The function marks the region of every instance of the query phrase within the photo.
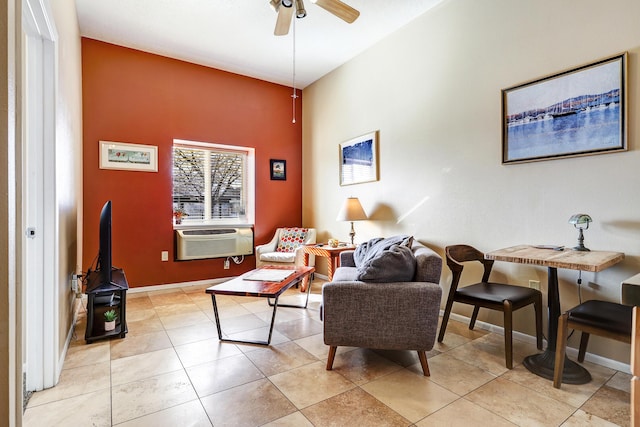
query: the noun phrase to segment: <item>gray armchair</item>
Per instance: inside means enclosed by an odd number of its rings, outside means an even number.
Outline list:
[[[334,274],[332,282],[325,283],[322,288],[323,304],[321,313],[324,324],[324,343],[330,347],[326,370],[332,369],[337,346],[352,346],[376,349],[399,350],[413,350],[417,351],[424,375],[430,376],[426,355],[426,351],[432,350],[436,338],[442,290],[439,284],[442,267],[442,258],[432,250],[415,241],[412,247],[417,263],[416,272],[412,282],[372,283],[355,280],[357,273],[353,256],[354,251],[341,252],[341,265]]]

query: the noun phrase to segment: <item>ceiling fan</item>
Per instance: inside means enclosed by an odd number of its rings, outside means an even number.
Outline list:
[[[270,5],[278,14],[275,28],[274,35],[279,36],[288,34],[291,23],[292,17],[295,11],[296,18],[304,18],[306,15],[303,0],[270,0]],[[312,3],[316,4],[322,8],[348,23],[353,23],[358,17],[360,13],[359,11],[339,0],[311,0]]]

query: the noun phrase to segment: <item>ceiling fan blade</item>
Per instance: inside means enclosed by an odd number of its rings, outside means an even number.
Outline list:
[[[359,17],[360,13],[359,11],[339,0],[312,0],[312,2],[348,23],[352,23]]]
[[[281,6],[278,10],[278,15],[274,32],[274,35],[279,36],[287,35],[290,27],[294,9],[293,7],[285,7]]]

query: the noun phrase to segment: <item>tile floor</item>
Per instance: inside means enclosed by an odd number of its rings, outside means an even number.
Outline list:
[[[328,350],[323,341],[318,311],[322,282],[316,281],[313,285],[309,309],[279,308],[271,347],[263,347],[218,342],[211,300],[202,287],[196,287],[128,294],[127,311],[129,333],[126,338],[101,341],[88,345],[84,342],[84,317],[82,312],[57,387],[32,394],[23,420],[26,426],[272,426],[552,426],[626,426],[630,424],[630,375],[594,364],[585,363],[593,377],[592,383],[581,386],[564,385],[559,391],[550,382],[531,374],[519,363],[525,355],[536,352],[535,345],[514,340],[514,370],[504,368],[502,336],[481,330],[469,331],[466,325],[452,321],[443,342],[427,354],[432,377],[423,377],[417,355],[412,352],[378,351],[355,348],[339,348],[332,372],[324,369]],[[243,297],[219,297],[218,301],[224,332],[232,337],[266,338],[271,310],[263,299]],[[293,288],[282,299],[290,303],[302,296]]]

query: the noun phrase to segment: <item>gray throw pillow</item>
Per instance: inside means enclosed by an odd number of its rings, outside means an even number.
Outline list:
[[[396,244],[387,249],[380,252],[357,267],[357,280],[372,282],[398,282],[411,281],[415,275],[416,265],[416,260],[411,249],[406,246]]]
[[[356,267],[364,264],[368,261],[376,257],[381,253],[394,245],[402,245],[411,248],[413,237],[406,235],[398,235],[386,238],[377,237],[379,238],[374,238],[358,246],[355,251],[354,256],[354,260]]]

